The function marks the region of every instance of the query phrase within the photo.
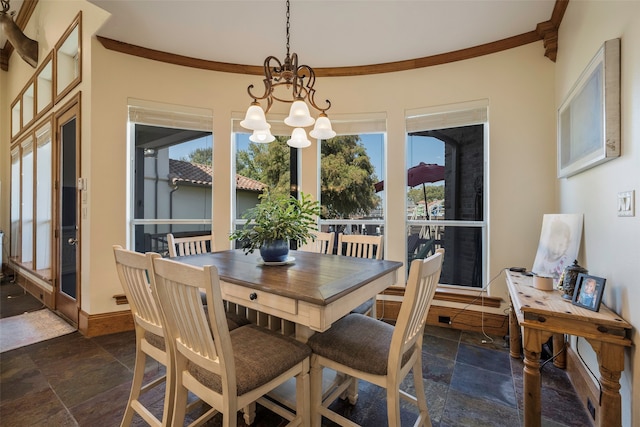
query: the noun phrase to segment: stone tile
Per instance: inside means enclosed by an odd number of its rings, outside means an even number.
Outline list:
[[[422,348],[427,354],[447,359],[455,360],[456,355],[458,348],[458,342],[451,340],[430,335],[424,335]]]
[[[423,378],[444,384],[448,386],[450,384],[455,362],[451,359],[443,358],[423,352],[422,355],[422,360]]]
[[[450,391],[455,390],[470,397],[477,396],[482,396],[483,400],[494,402],[506,406],[516,409],[517,405],[513,381],[510,375],[505,375],[472,366],[462,363],[456,363],[451,383]]]
[[[106,391],[105,391],[70,408],[71,413],[81,426],[112,426],[116,427],[120,425],[128,399],[130,391],[130,380]]]
[[[103,392],[121,384],[131,379],[131,372],[119,362],[112,360],[112,361],[95,365],[89,367],[85,364],[79,369],[70,369],[69,367],[58,375],[49,378],[52,387],[63,402],[69,407],[75,406],[82,402],[93,398]]]
[[[107,351],[114,357],[130,369],[133,370],[135,362],[136,349],[135,346],[135,331],[128,331],[125,332],[91,338],[94,342]]]
[[[505,375],[511,375],[511,370],[510,357],[507,353],[494,350],[488,348],[465,344],[460,344],[457,355],[456,363],[464,363],[476,367],[499,373]]]
[[[64,417],[60,415],[60,411],[67,411],[62,403],[51,389],[47,389],[36,391],[32,393],[25,394],[21,397],[5,403],[4,398],[0,407],[0,417],[3,426],[21,426],[44,425],[55,425],[53,424],[47,424],[50,418],[55,417],[62,419]]]
[[[20,398],[28,394],[49,389],[49,384],[38,368],[27,354],[22,353],[7,352],[2,355],[2,361],[0,364],[0,395],[4,404]],[[14,357],[8,354],[14,353]]]
[[[486,335],[481,332],[469,331],[462,331],[460,341],[462,343],[480,346],[486,348],[509,352],[509,344],[507,339],[506,341],[504,336],[500,336],[487,334]]]
[[[441,327],[430,325],[425,325],[424,335],[430,335],[451,340],[456,342],[460,341],[460,338],[462,331],[445,327]]]
[[[426,378],[423,382],[427,402],[427,406],[432,424],[440,421],[444,410],[449,385],[427,379]],[[414,396],[415,396],[415,388],[413,382],[413,375],[411,371],[401,385],[401,389]]]
[[[517,409],[463,393],[451,388],[447,395],[447,400],[442,418],[440,422],[440,427],[511,427],[521,425],[520,419]]]

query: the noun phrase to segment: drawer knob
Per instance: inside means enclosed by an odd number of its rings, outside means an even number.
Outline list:
[[[249,296],[250,300],[252,300],[252,301],[257,299],[257,294],[255,293],[251,293]]]

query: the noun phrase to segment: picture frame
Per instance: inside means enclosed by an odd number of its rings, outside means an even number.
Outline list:
[[[558,178],[566,178],[620,156],[621,137],[620,91],[620,38],[606,41],[589,63],[558,110],[557,160]]]
[[[577,277],[576,285],[573,296],[572,303],[577,306],[593,311],[599,311],[600,306],[606,279],[581,273]]]

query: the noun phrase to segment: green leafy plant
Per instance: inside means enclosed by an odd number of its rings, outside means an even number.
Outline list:
[[[266,242],[281,240],[288,241],[295,241],[300,245],[306,244],[309,240],[313,240],[315,236],[310,231],[316,228],[316,217],[320,215],[320,205],[318,201],[312,201],[310,195],[300,192],[300,200],[284,194],[274,194],[266,191],[259,197],[261,202],[253,208],[247,210],[243,216],[248,221],[242,228],[230,234],[230,240],[239,240],[245,253],[252,253]]]

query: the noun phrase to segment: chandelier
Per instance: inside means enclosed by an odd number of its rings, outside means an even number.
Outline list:
[[[326,114],[331,105],[330,100],[325,100],[326,107],[318,106],[315,100],[315,71],[307,65],[298,65],[298,57],[296,53],[290,54],[290,1],[286,0],[286,56],[283,62],[273,56],[268,56],[264,62],[264,93],[261,97],[253,93],[253,84],[248,86],[247,91],[253,101],[248,109],[244,120],[240,122],[241,126],[254,132],[249,138],[253,142],[265,143],[273,141],[275,137],[270,132],[270,125],[266,120],[265,114],[269,112],[274,102],[278,101],[292,104],[290,109],[289,116],[284,119],[285,124],[294,128],[291,137],[286,143],[290,146],[296,148],[308,147],[311,143],[308,139],[304,128],[316,124],[308,135],[317,139],[330,139],[336,135]],[[310,116],[309,106],[319,112],[317,120]],[[266,108],[264,111],[260,103],[261,100],[266,100]]]

